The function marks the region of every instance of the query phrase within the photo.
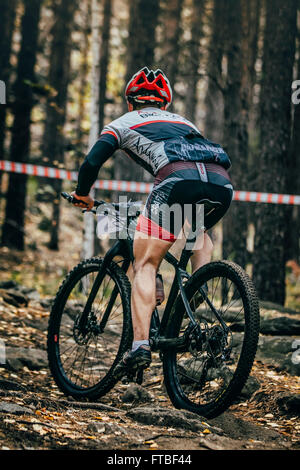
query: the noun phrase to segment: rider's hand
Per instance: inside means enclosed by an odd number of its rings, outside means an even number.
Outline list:
[[[74,204],[76,207],[80,207],[85,209],[88,211],[89,211],[93,208],[94,204],[94,200],[89,195],[87,196],[78,196],[74,190],[71,194],[75,199],[79,199],[80,200],[78,203],[74,203]],[[86,203],[87,205],[81,203],[80,201],[82,201]]]

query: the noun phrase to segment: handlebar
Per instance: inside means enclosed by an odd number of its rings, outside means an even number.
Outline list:
[[[87,205],[85,202],[77,198],[75,198],[70,194],[66,192],[62,192],[61,195],[63,198],[67,200],[70,204],[81,203]],[[120,210],[121,206],[119,203],[107,202],[103,200],[94,200],[94,207],[96,208],[100,206],[101,205],[110,204],[108,205],[112,206],[118,211]],[[92,209],[90,212],[96,213],[96,211]],[[86,212],[85,208],[82,212]]]
[[[65,199],[70,203],[73,204],[77,203],[81,203],[87,206],[87,203],[84,201],[77,198],[75,198],[70,194],[62,191],[61,196]],[[105,204],[105,201],[102,201],[94,200],[94,207],[97,207],[103,204]]]

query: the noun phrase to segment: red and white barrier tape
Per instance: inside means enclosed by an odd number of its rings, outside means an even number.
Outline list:
[[[8,172],[58,179],[73,181],[77,181],[78,172],[38,165],[0,160],[0,170]],[[233,200],[239,201],[294,205],[300,205],[300,195],[294,195],[258,192],[246,191],[234,191]],[[94,187],[98,189],[117,191],[133,192],[147,194],[152,190],[153,184],[149,183],[128,181],[112,180],[96,180]]]

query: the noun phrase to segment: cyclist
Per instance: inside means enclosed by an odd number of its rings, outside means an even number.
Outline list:
[[[179,228],[173,223],[165,225],[164,219],[158,209],[164,204],[169,207],[177,203],[181,208],[185,204],[194,204],[204,198],[222,203],[221,207],[206,218],[206,231],[221,219],[229,207],[232,199],[233,189],[227,170],[231,164],[228,156],[220,146],[205,139],[194,124],[182,116],[166,111],[172,100],[172,90],[167,77],[161,70],[150,70],[145,66],[129,80],[125,92],[129,112],[104,127],[98,140],[89,152],[80,168],[76,190],[72,194],[78,201],[77,206],[92,208],[94,202],[89,193],[101,167],[116,149],[120,148],[152,174],[155,178],[153,189],[146,202],[144,210],[139,219],[134,238],[134,259],[131,307],[134,338],[131,350],[126,353],[118,367],[120,374],[140,366],[147,367],[151,362],[151,353],[149,343],[149,332],[151,316],[156,304],[156,277],[161,261],[178,236],[184,219]],[[202,250],[194,250],[191,260],[193,272],[211,260],[213,245],[209,236],[205,231]]]

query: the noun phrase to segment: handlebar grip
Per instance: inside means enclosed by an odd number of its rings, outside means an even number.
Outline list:
[[[87,203],[86,202],[79,199],[73,197],[73,196],[66,192],[62,192],[61,195],[64,199],[66,199],[69,203],[74,204],[76,201],[76,203],[80,202],[86,205],[87,207]],[[103,204],[105,204],[105,201],[100,201],[94,200],[94,207],[97,207]]]
[[[79,199],[75,198],[69,194],[65,192],[62,192],[61,194],[68,202],[73,204],[77,203],[81,203],[87,206],[88,204],[86,202]]]

